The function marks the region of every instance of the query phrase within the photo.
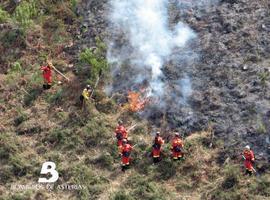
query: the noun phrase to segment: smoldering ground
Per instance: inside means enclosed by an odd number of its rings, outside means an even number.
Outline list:
[[[120,92],[124,94],[131,90],[137,91],[142,87],[147,91],[143,94],[146,98],[150,98],[155,102],[147,106],[142,114],[147,117],[154,118],[161,112],[164,114],[171,110],[180,112],[179,107],[189,107],[188,99],[192,92],[192,78],[190,75],[190,66],[195,64],[198,60],[198,55],[192,48],[192,44],[196,43],[196,34],[188,25],[178,21],[170,22],[168,11],[170,2],[163,0],[136,0],[126,1],[119,0],[115,1],[111,1],[111,12],[109,18],[111,23],[110,28],[112,34],[109,40],[108,60],[111,64],[111,70],[113,77],[112,83],[107,89],[108,93]],[[192,109],[188,109],[190,114]]]

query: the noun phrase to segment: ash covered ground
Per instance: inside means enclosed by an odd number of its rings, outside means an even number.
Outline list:
[[[269,160],[270,150],[269,133],[270,127],[269,123],[270,117],[270,94],[269,90],[270,68],[270,2],[262,0],[254,1],[248,0],[197,1],[192,4],[188,1],[169,0],[167,5],[168,21],[168,29],[172,30],[180,21],[185,24],[197,35],[183,46],[173,48],[162,64],[162,75],[158,80],[164,82],[164,92],[162,96],[162,106],[150,105],[140,115],[148,118],[153,125],[157,127],[165,126],[167,130],[178,130],[187,135],[193,132],[205,129],[212,125],[216,137],[224,138],[225,144],[231,146],[250,144],[258,154],[258,158]],[[130,39],[123,28],[112,25],[110,17],[113,9],[112,2],[105,0],[89,0],[83,2],[78,11],[84,18],[80,32],[81,38],[79,48],[94,47],[93,37],[98,36],[113,44],[111,52],[116,55],[130,55],[121,59],[122,63],[120,68],[113,68],[113,79],[110,85],[110,93],[118,92],[126,95],[128,89],[138,89],[141,83],[149,85],[149,79],[143,79],[137,84],[130,80],[140,72],[138,68],[134,68],[134,58],[136,51],[130,43]],[[148,68],[144,74],[149,73]]]

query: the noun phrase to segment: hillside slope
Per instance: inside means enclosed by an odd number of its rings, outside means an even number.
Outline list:
[[[269,64],[269,5],[267,1],[222,1],[203,7],[184,4],[180,13],[176,5],[179,1],[170,1],[170,19],[172,24],[180,20],[190,25],[196,32],[200,40],[194,44],[194,51],[201,54],[202,58],[183,70],[192,76],[194,90],[187,109],[173,106],[162,113],[156,119],[152,116],[142,117],[141,113],[130,112],[126,99],[126,91],[119,91],[113,96],[107,96],[104,91],[111,76],[107,67],[107,42],[113,35],[108,26],[108,20],[110,5],[107,0],[69,0],[61,1],[47,0],[33,1],[29,0],[11,1],[0,2],[0,131],[0,199],[113,199],[117,200],[132,199],[229,199],[270,199],[269,152],[269,78],[268,74]],[[113,132],[119,118],[123,120],[127,127],[137,124],[136,128],[130,132],[130,142],[137,145],[132,153],[132,166],[125,174],[120,171],[120,160]],[[19,189],[18,185],[32,186],[37,184],[42,164],[47,161],[54,161],[60,176],[51,192],[48,188],[36,189]],[[253,145],[258,160],[256,164],[257,176],[245,177],[240,155],[243,145],[248,143]],[[186,160],[176,163],[171,161],[169,141],[174,130],[180,130],[185,139]],[[55,72],[53,88],[47,91],[42,90],[42,77],[39,66],[46,64],[47,59],[52,60],[55,67],[70,78],[69,82]],[[150,155],[153,132],[160,128],[166,139],[163,160],[157,165],[153,165]],[[104,71],[92,98],[84,110],[79,107],[79,96],[86,84],[95,85],[100,67]],[[182,71],[175,71],[174,63],[166,68],[166,77],[182,76]],[[58,189],[57,185],[82,186],[76,189]],[[190,119],[188,112],[191,108],[196,117]]]

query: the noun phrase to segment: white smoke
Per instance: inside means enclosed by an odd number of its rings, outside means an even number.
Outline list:
[[[132,84],[136,84],[146,80],[149,84],[149,96],[158,97],[163,97],[166,84],[164,80],[163,68],[165,63],[169,60],[173,50],[179,48],[184,48],[187,44],[188,41],[196,37],[195,33],[185,24],[180,22],[173,27],[169,26],[168,5],[168,0],[111,0],[112,11],[110,17],[110,21],[112,22],[111,31],[116,35],[121,35],[119,40],[123,40],[124,45],[118,45],[114,40],[110,41],[108,55],[108,60],[112,63],[113,67],[112,71],[114,75],[121,73],[126,61],[128,61],[129,71],[133,71],[123,84],[131,83]],[[188,86],[184,85],[182,93],[187,92],[187,94],[183,94],[183,98],[187,98],[190,94],[191,88],[191,83],[189,78],[185,77],[180,84],[189,84]]]

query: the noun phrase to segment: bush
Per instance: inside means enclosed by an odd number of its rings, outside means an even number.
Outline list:
[[[225,168],[225,179],[222,184],[221,187],[224,189],[230,189],[238,185],[239,181],[239,176],[240,172],[239,169],[234,166],[227,166],[229,167]]]
[[[88,73],[89,76],[90,74],[90,78],[88,82],[93,85],[95,81],[100,74],[100,73],[105,71],[108,70],[108,65],[105,54],[106,52],[106,47],[105,43],[101,42],[102,41],[98,38],[96,38],[96,42],[97,48],[95,49],[91,49],[87,48],[85,49],[81,52],[79,57],[81,62],[86,64],[90,65],[90,70]]]
[[[174,176],[176,173],[176,164],[178,164],[174,162],[169,158],[165,158],[160,164],[157,170],[159,172],[156,175],[156,177],[159,181],[160,179],[164,180],[167,180]]]
[[[266,197],[270,197],[270,181],[268,177],[264,176],[260,178],[255,181],[254,182],[250,187],[250,189],[251,193],[255,195],[259,194]]]
[[[42,92],[44,90],[41,88],[33,88],[29,91],[27,92],[30,94],[26,94],[24,97],[24,104],[25,106],[29,106],[33,104],[33,103]]]
[[[72,169],[72,178],[70,181],[75,184],[80,185],[86,186],[86,189],[80,190],[77,191],[77,195],[79,199],[89,199],[90,196],[91,198],[92,199],[97,199],[99,195],[103,192],[104,192],[104,187],[107,182],[108,184],[108,180],[101,176],[99,176],[92,171],[91,169],[86,166],[82,164],[71,167],[73,168]]]
[[[107,127],[105,122],[101,115],[98,117],[93,117],[92,116],[91,121],[88,122],[86,126],[83,130],[84,137],[85,139],[85,143],[87,147],[91,147],[96,146],[101,142],[112,137],[113,133],[110,133],[110,129]],[[104,143],[101,145],[105,145]]]
[[[12,156],[13,156],[20,150],[18,149],[19,145],[16,140],[5,133],[1,133],[0,136],[0,163],[3,164],[8,164],[8,162]]]
[[[12,47],[11,46],[21,47],[25,48],[26,47],[25,38],[25,34],[23,30],[21,29],[13,29],[6,31],[1,39],[2,43],[3,41],[3,46],[8,49]]]
[[[19,4],[16,8],[15,12],[14,13],[14,19],[24,28],[26,28],[32,23],[32,19],[38,15],[38,10],[36,4],[37,3],[33,0],[29,0],[31,1],[24,1]]]
[[[9,14],[4,10],[0,7],[0,23],[4,23],[8,21],[9,18]]]
[[[17,126],[18,126],[23,122],[28,119],[27,114],[24,113],[20,110],[18,110],[18,114],[16,118],[14,120],[14,125]]]
[[[107,153],[103,154],[102,154],[98,157],[92,161],[89,162],[97,165],[101,167],[106,169],[111,170],[113,165],[113,159],[111,155]]]
[[[83,142],[81,138],[78,135],[74,134],[73,133],[71,129],[54,129],[47,138],[44,139],[48,141],[56,147],[61,149],[62,148],[69,150],[76,149],[80,148],[83,144]]]
[[[132,200],[135,198],[133,198],[128,194],[125,193],[121,191],[120,191],[115,194],[114,195],[113,200]]]
[[[151,182],[143,177],[139,175],[135,175],[131,177],[130,178],[125,185],[126,187],[130,187],[132,189],[131,193],[133,197],[137,200],[146,199],[153,199],[151,200],[157,199],[161,200],[165,199],[169,199],[169,197],[165,190],[157,185],[153,182]]]
[[[59,104],[61,101],[63,94],[63,90],[62,88],[60,89],[55,93],[51,95],[48,95],[47,99],[50,104],[54,103],[55,104]]]

